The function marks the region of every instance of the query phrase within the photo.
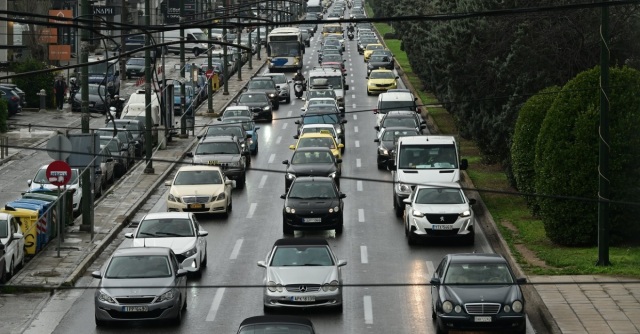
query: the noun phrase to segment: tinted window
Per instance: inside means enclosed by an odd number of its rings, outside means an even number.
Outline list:
[[[136,237],[141,238],[156,237],[154,238],[171,237],[193,237],[195,234],[191,221],[188,219],[146,219],[140,222],[140,223]]]
[[[271,261],[271,266],[332,266],[334,263],[330,254],[326,247],[322,246],[308,246],[286,247],[277,247]]]
[[[513,278],[506,264],[498,263],[485,264],[481,263],[464,264],[458,263],[451,263],[445,273],[444,284],[477,284],[488,283],[509,284],[513,283]]]
[[[382,137],[383,142],[384,141],[397,141],[398,138],[406,136],[413,136],[417,135],[417,131],[403,130],[394,130],[392,131],[385,131]]]
[[[0,238],[7,238],[9,234],[8,227],[8,221],[6,220],[0,220]]]
[[[423,188],[419,190],[416,196],[415,202],[419,204],[461,204],[465,203],[463,195],[459,189],[435,188]]]
[[[105,272],[105,277],[112,279],[141,278],[172,277],[167,256],[161,255],[144,255],[142,256],[117,256],[113,258]]]
[[[266,95],[254,94],[242,94],[239,99],[239,103],[246,103],[261,102],[265,102],[268,100],[267,99]]]
[[[203,143],[199,144],[196,150],[195,154],[198,155],[223,154],[239,154],[239,149],[237,144],[232,142],[210,142],[208,143]]]
[[[336,198],[337,194],[335,189],[332,183],[328,182],[294,182],[290,190],[289,194],[289,198],[308,199],[327,199]]]
[[[222,177],[218,171],[201,170],[197,171],[181,171],[177,174],[173,183],[175,185],[187,185],[210,184],[222,184]]]
[[[454,168],[458,168],[456,150],[454,145],[404,145],[399,152],[399,160],[398,169],[433,169]]]

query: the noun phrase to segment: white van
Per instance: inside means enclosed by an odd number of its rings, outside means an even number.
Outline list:
[[[145,90],[143,89],[135,92],[136,93],[130,95],[127,105],[124,106],[121,119],[130,119],[142,121],[146,126],[145,112],[146,114],[145,94]],[[158,128],[160,124],[161,110],[159,101],[155,92],[151,93],[151,108],[153,145],[158,144]]]
[[[194,42],[198,40],[208,40],[207,35],[199,28],[188,28],[184,30],[184,36],[185,40],[184,49],[191,52],[197,57],[208,49],[208,43],[200,42]],[[164,43],[180,41],[181,40],[180,29],[177,30],[164,31]],[[173,52],[175,55],[179,55],[180,51],[180,44],[178,43],[166,46],[166,48],[169,52]]]
[[[308,78],[309,88],[314,88],[314,84],[317,82],[321,82],[326,85],[330,86],[334,90],[337,100],[338,106],[344,108],[345,108],[345,99],[346,91],[349,90],[349,85],[345,83],[344,78],[341,71],[335,68],[314,67],[308,74]],[[318,79],[327,79],[325,80],[316,80]]]
[[[425,135],[423,136],[411,136],[399,138],[393,165],[391,166],[393,181],[393,195],[394,201],[393,205],[395,212],[399,218],[402,214],[405,206],[403,200],[408,198],[413,188],[418,184],[427,184],[449,182],[459,182],[461,171],[467,169],[468,163],[466,159],[459,160],[459,150],[454,136],[439,136]]]

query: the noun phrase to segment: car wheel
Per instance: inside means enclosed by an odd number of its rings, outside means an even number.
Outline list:
[[[377,166],[378,170],[382,170],[385,169],[385,166],[381,164],[378,163]]]
[[[263,305],[263,312],[266,314],[274,313],[274,309],[272,309],[272,308],[265,305]]]
[[[283,219],[283,234],[286,235],[292,235],[294,234],[294,230],[287,224],[285,219]]]
[[[339,305],[335,307],[335,311],[340,314],[344,313],[343,312],[343,305],[342,303],[340,304]]]
[[[291,104],[291,98],[292,97],[288,96],[285,101],[285,103],[289,104],[290,102]]]
[[[193,54],[197,57],[199,56],[201,52],[199,48],[194,48],[193,50]]]
[[[413,235],[410,231],[407,231],[407,241],[410,246],[416,245],[416,241],[414,236]]]
[[[436,322],[436,334],[447,334],[448,332],[449,331],[443,328]]]
[[[433,306],[432,309],[431,316],[432,320],[436,320],[437,319],[437,315],[434,309],[433,310]]]
[[[396,217],[402,217],[402,215],[404,211],[402,207],[398,206],[394,199],[394,209]]]
[[[237,180],[236,185],[238,189],[244,189],[246,181],[246,176],[243,175],[242,177]]]
[[[205,268],[207,265],[207,261],[208,259],[207,254],[205,249],[205,253],[204,258],[201,262],[200,266],[202,267],[200,268]]]
[[[233,202],[232,198],[231,198],[228,205],[228,210],[230,213],[233,209],[233,205],[232,201]]]
[[[20,260],[19,268],[22,268],[20,269],[24,268],[25,264],[25,255],[23,251],[21,262]]]
[[[370,91],[367,89],[367,94],[368,96],[372,95]]]
[[[9,267],[9,271],[7,275],[6,274],[7,281],[12,278],[15,274],[14,260],[12,259]]]
[[[473,246],[475,242],[475,234],[473,231],[472,233],[468,233],[470,234],[466,236],[465,244],[469,246]]]
[[[259,147],[257,144],[255,149],[254,151],[253,149],[252,153],[251,151],[252,155],[257,155],[259,148]]]
[[[176,316],[173,320],[173,324],[176,325],[180,325],[182,322],[182,309],[183,311],[182,305]],[[182,296],[181,297],[182,299]]]
[[[182,307],[182,311],[185,311],[187,309],[188,305],[188,298],[185,294],[185,299]]]
[[[97,319],[97,317],[95,317],[95,323],[97,327],[105,327],[109,324],[108,323],[107,321]]]
[[[279,110],[279,102],[275,104],[274,105],[273,109],[275,110]]]
[[[342,221],[335,229],[335,233],[338,234],[342,234],[343,232],[344,226]]]

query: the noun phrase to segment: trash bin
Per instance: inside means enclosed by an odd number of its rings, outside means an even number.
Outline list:
[[[43,200],[33,199],[22,199],[7,203],[10,207],[28,209],[37,212],[36,227],[35,233],[34,231],[36,243],[36,252],[39,252],[49,241],[49,240],[57,235],[57,226],[55,216],[55,207],[52,202],[48,202]]]
[[[14,207],[7,205],[4,208],[0,209],[0,212],[8,213],[19,219],[20,223],[21,231],[24,236],[25,246],[25,255],[35,255],[37,251],[37,228],[38,214],[36,210]]]

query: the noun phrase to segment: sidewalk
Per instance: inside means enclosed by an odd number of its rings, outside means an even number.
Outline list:
[[[76,219],[75,225],[67,227],[60,249],[60,257],[58,257],[57,239],[53,240],[39,253],[13,278],[6,284],[24,287],[45,287],[72,286],[88,267],[103,251],[130,221],[138,210],[154,190],[174,168],[185,152],[189,150],[198,140],[191,135],[188,139],[175,138],[172,142],[167,143],[166,149],[154,151],[153,160],[154,174],[144,174],[146,163],[139,164],[122,179],[117,185],[112,187],[96,202],[94,210],[94,227],[95,235],[93,241],[89,232],[80,231],[81,219]],[[260,71],[265,63],[266,55],[259,61],[253,58],[253,70],[248,69],[248,63],[242,67],[242,81],[237,80],[237,74],[229,78],[229,95],[223,95],[221,88],[213,97],[213,107],[215,112],[220,112],[237,96],[250,78]],[[197,110],[195,120],[196,134],[205,130],[205,126],[215,121],[214,114],[207,114],[208,105],[205,101]],[[14,144],[20,146],[30,144],[21,142]]]

